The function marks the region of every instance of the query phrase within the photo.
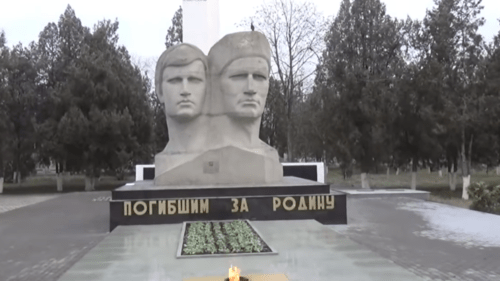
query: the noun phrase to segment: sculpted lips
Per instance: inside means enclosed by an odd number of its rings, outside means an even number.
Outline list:
[[[252,99],[246,99],[248,100],[244,100],[239,103],[242,103],[244,105],[260,105],[260,102],[256,100]]]
[[[178,104],[182,105],[191,104],[195,104],[190,100],[181,100],[183,101],[178,102]]]

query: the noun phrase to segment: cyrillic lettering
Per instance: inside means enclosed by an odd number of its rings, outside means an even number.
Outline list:
[[[326,201],[327,206],[326,209],[334,209],[334,197],[333,195],[331,196],[327,196]]]
[[[325,207],[324,196],[318,196],[318,210],[326,208]]]
[[[168,210],[168,214],[171,215],[175,214],[176,212],[175,200],[167,200]]]
[[[316,196],[309,196],[309,210],[316,210]]]
[[[249,212],[248,206],[247,203],[246,198],[243,198],[242,201],[241,205],[240,212]]]
[[[152,215],[153,213],[153,205],[157,204],[157,201],[149,201],[149,215]]]
[[[166,202],[164,199],[163,201],[159,201],[158,204],[158,214],[161,215],[165,215],[166,213]]]
[[[136,201],[133,207],[133,210],[135,214],[140,216],[145,214],[147,211],[147,206],[145,202],[141,201]],[[141,205],[143,209],[142,211],[138,211],[138,208],[136,208],[140,205]]]
[[[198,213],[198,199],[191,199],[191,214]]]
[[[131,216],[132,211],[132,207],[131,202],[124,202],[124,216]]]
[[[294,198],[292,197],[286,197],[283,201],[283,208],[288,211],[289,211],[294,209],[296,205],[296,202]],[[287,206],[286,202],[288,201],[292,201],[292,206]]]
[[[178,213],[181,214],[188,214],[189,212],[189,200],[178,200]]]
[[[200,213],[209,213],[209,199],[201,199],[200,202]]]
[[[281,202],[280,198],[274,197],[273,198],[273,211],[277,211],[276,210],[279,206],[280,208]]]
[[[300,198],[298,210],[307,210],[307,206],[306,206],[304,197],[302,195]]]

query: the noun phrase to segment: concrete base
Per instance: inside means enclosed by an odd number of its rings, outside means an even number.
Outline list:
[[[276,195],[318,194],[326,194],[330,193],[330,187],[326,184],[291,176],[284,177],[280,182],[269,184],[244,184],[222,185],[210,185],[192,186],[188,185],[168,186],[158,186],[154,185],[153,181],[139,181],[125,185],[112,191],[112,200],[118,200],[172,198],[212,197],[235,196],[253,196]]]
[[[272,256],[249,256],[185,259],[176,259],[176,253],[182,224],[142,226],[119,226],[97,246],[90,251],[58,280],[61,281],[104,281],[119,280],[126,281],[149,280],[184,280],[195,277],[226,276],[231,265],[241,268],[241,276],[249,276],[253,274],[285,274],[288,280],[329,280],[384,281],[388,280],[423,281],[420,277],[370,251],[366,248],[337,233],[313,220],[287,221],[252,221],[251,223],[280,254]]]
[[[418,199],[425,200],[429,200],[430,192],[424,191],[415,190],[407,189],[362,189],[352,190],[334,189],[337,191],[347,194],[347,198],[375,198],[398,197],[405,197]]]

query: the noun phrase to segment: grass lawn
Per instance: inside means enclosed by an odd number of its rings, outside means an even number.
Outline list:
[[[38,175],[26,178],[20,185],[11,183],[4,183],[4,188],[3,193],[8,194],[33,193],[57,193],[56,179],[55,175]],[[120,181],[114,177],[108,176],[102,176],[100,180],[95,182],[95,190],[111,190],[124,185],[129,182],[133,182],[135,178],[134,176],[130,176]],[[68,192],[84,191],[85,185],[85,177],[82,175],[65,175],[63,178],[63,193]]]
[[[455,179],[457,180],[456,190],[452,191],[449,189],[447,172],[443,171],[443,177],[439,177],[438,171],[430,173],[426,170],[420,170],[417,174],[417,189],[431,192],[430,197],[430,201],[442,203],[468,209],[472,203],[471,200],[465,200],[461,199],[462,191],[462,178],[459,170]],[[381,189],[402,188],[409,189],[411,182],[411,172],[401,172],[397,176],[393,170],[388,177],[385,173],[368,175],[371,189]],[[344,180],[340,169],[330,168],[326,178],[328,183],[336,187],[361,188],[361,178],[360,173],[356,173],[349,179]],[[500,177],[494,171],[490,171],[487,175],[485,171],[477,171],[472,173],[471,178],[471,183],[481,181],[491,184],[500,184]]]

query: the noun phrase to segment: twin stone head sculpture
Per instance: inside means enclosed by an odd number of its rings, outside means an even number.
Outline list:
[[[226,35],[213,46],[206,57],[197,46],[184,43],[169,48],[161,55],[157,63],[155,77],[155,88],[160,101],[164,104],[169,136],[169,141],[165,149],[155,156],[155,185],[192,185],[257,184],[274,183],[282,180],[283,174],[277,151],[259,139],[259,129],[269,87],[270,61],[271,50],[268,41],[262,33],[251,31]]]

